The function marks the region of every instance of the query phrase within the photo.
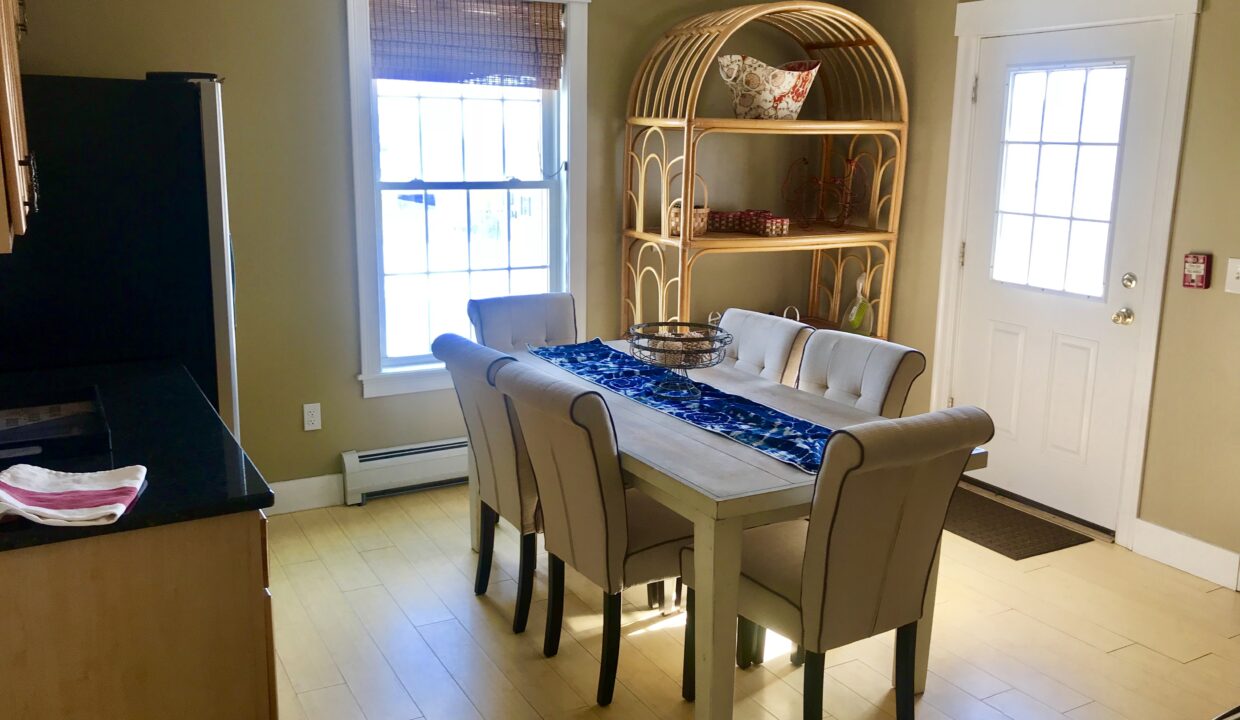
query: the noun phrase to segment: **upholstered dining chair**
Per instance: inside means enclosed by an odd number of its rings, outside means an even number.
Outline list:
[[[834,330],[818,329],[806,341],[795,377],[795,387],[883,417],[898,418],[902,414],[911,385],[926,369],[926,357],[915,349],[876,338]],[[738,629],[737,664],[744,669],[761,660],[765,634],[763,629],[742,620]],[[804,653],[799,648],[794,656],[794,662],[800,663]]]
[[[576,321],[574,297],[569,293],[547,293],[543,294],[498,297],[468,301],[467,309],[468,315],[479,343],[503,352],[512,352],[526,349],[527,345],[536,347],[576,343]]]
[[[897,418],[902,414],[910,388],[926,367],[925,355],[915,349],[880,339],[833,330],[817,330],[808,338],[801,356],[796,387],[886,418]]]
[[[521,535],[517,598],[512,629],[517,634],[525,630],[531,601],[537,553],[536,534],[540,529],[538,517],[538,497],[532,470],[515,417],[507,401],[494,385],[496,374],[503,365],[515,362],[514,358],[454,334],[443,334],[432,343],[432,354],[444,363],[452,378],[464,418],[475,469],[481,509],[479,556],[475,579],[475,593],[481,595],[487,592],[492,562],[496,521],[500,516],[517,528]]]
[[[510,364],[500,368],[495,385],[509,398],[517,413],[538,486],[549,565],[548,604],[544,653],[548,658],[557,654],[563,617],[564,574],[566,562],[604,591],[603,647],[596,702],[607,706],[613,698],[620,641],[622,591],[628,587],[678,576],[680,550],[692,543],[692,523],[637,490],[624,488],[614,427],[608,406],[599,392],[575,385],[521,364]]]
[[[895,669],[897,720],[913,719],[913,683],[917,627],[950,499],[972,450],[993,437],[991,417],[976,407],[960,407],[901,419],[881,419],[838,430],[828,440],[814,492],[809,522],[799,519],[745,530],[743,538],[739,600],[739,614],[800,643],[805,651],[804,718],[822,717],[824,652],[896,628]],[[694,559],[691,547],[681,552],[683,581],[688,585],[683,694],[693,700]]]
[[[814,331],[811,327],[802,323],[781,317],[737,308],[728,308],[722,316],[719,325],[733,335],[733,342],[726,349],[722,365],[734,367],[739,370],[787,385],[794,384],[803,349],[808,339]]]

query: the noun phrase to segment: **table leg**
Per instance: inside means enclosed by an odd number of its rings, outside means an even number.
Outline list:
[[[468,452],[468,494],[470,529],[471,547],[474,552],[478,552],[480,544],[480,500],[478,488],[478,479],[472,452]]]
[[[720,520],[699,517],[694,523],[694,573],[696,646],[694,650],[696,662],[696,697],[694,714],[695,720],[729,720],[732,716],[734,681],[734,656],[738,591],[743,523],[739,518]]]
[[[923,605],[923,614],[917,625],[917,631],[916,652],[914,670],[914,692],[919,694],[924,692],[927,679],[931,637],[933,625],[938,577],[941,553],[941,548],[936,550],[935,556],[932,562]],[[895,678],[895,662],[893,661],[892,683],[894,688]]]

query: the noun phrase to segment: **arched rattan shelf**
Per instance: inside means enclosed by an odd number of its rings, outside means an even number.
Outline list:
[[[824,3],[794,0],[737,7],[689,18],[667,31],[648,52],[631,86],[627,108],[621,323],[691,318],[692,269],[704,254],[813,250],[808,311],[827,325],[838,323],[848,275],[860,275],[878,313],[873,333],[885,337],[889,327],[891,291],[905,168],[908,110],[905,83],[889,45],[870,24],[848,10]],[[687,216],[682,233],[669,233],[669,211],[687,198],[699,197],[698,152],[701,139],[715,133],[786,134],[822,137],[815,212],[785,237],[760,237],[730,233],[695,235]],[[808,59],[821,61],[817,82],[823,117],[817,119],[773,120],[700,117],[698,113],[703,84],[713,71],[715,59],[731,37],[752,22],[774,27],[798,43]],[[862,168],[869,183],[854,182],[854,173],[834,174],[839,167]],[[652,226],[655,204],[646,202],[652,186],[657,189],[657,227]]]

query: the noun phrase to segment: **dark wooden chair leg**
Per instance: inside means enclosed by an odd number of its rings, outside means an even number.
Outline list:
[[[914,720],[914,680],[916,656],[917,630],[917,621],[898,628],[896,633],[895,654],[896,720]]]
[[[479,553],[474,590],[476,595],[481,595],[487,593],[492,562],[494,544],[495,526],[498,514],[485,503],[480,503],[480,532]]]
[[[682,696],[686,701],[693,702],[695,698],[695,637],[694,614],[694,592],[692,588],[687,588],[685,599],[686,618],[684,650],[682,670]]]
[[[663,581],[657,581],[646,584],[648,608],[653,609],[663,607],[665,599],[664,594],[664,585]]]
[[[527,623],[532,597],[534,578],[537,560],[537,542],[535,533],[529,533],[521,537],[518,585],[517,597],[513,623],[513,633],[523,633]]]
[[[806,660],[806,654],[803,646],[798,644],[791,654],[790,657],[790,661],[793,666],[798,667],[802,666]]]
[[[565,565],[563,560],[552,554],[548,554],[549,562],[547,619],[546,623],[543,652],[546,657],[552,657],[557,655],[561,634],[563,615]]]
[[[620,593],[604,595],[604,606],[603,610],[604,620],[601,665],[596,701],[599,706],[608,706],[612,701],[617,672],[621,630],[621,617],[622,597]]]
[[[752,655],[754,632],[756,625],[742,615],[737,622],[736,655],[736,665],[742,669],[747,669],[753,664]]]
[[[675,582],[674,599],[673,601],[676,608],[680,608],[682,604],[683,588],[684,590],[683,580],[681,577],[677,577]]]
[[[753,640],[751,644],[752,652],[752,662],[757,665],[763,664],[764,660],[766,633],[766,628],[755,623],[753,633]]]
[[[823,694],[825,663],[825,655],[821,653],[805,652],[804,657],[803,718],[817,720],[822,717],[823,707]]]

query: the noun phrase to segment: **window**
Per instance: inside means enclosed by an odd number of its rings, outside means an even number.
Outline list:
[[[473,335],[465,310],[468,299],[567,290],[584,300],[584,212],[584,186],[569,183],[568,156],[574,155],[573,173],[584,172],[585,4],[580,0],[349,0],[350,46],[361,331],[364,396],[449,387],[447,376],[429,353],[432,340],[444,332]]]
[[[1128,68],[1122,64],[1109,64],[1051,69],[1018,69],[1010,73],[999,198],[991,276],[998,281],[1095,297],[1104,295]]]
[[[558,92],[530,88],[376,79],[380,169],[380,223],[383,320],[381,338],[383,364],[388,367],[430,361],[430,342],[441,333],[472,334],[465,307],[468,299],[565,290],[560,209]]]

